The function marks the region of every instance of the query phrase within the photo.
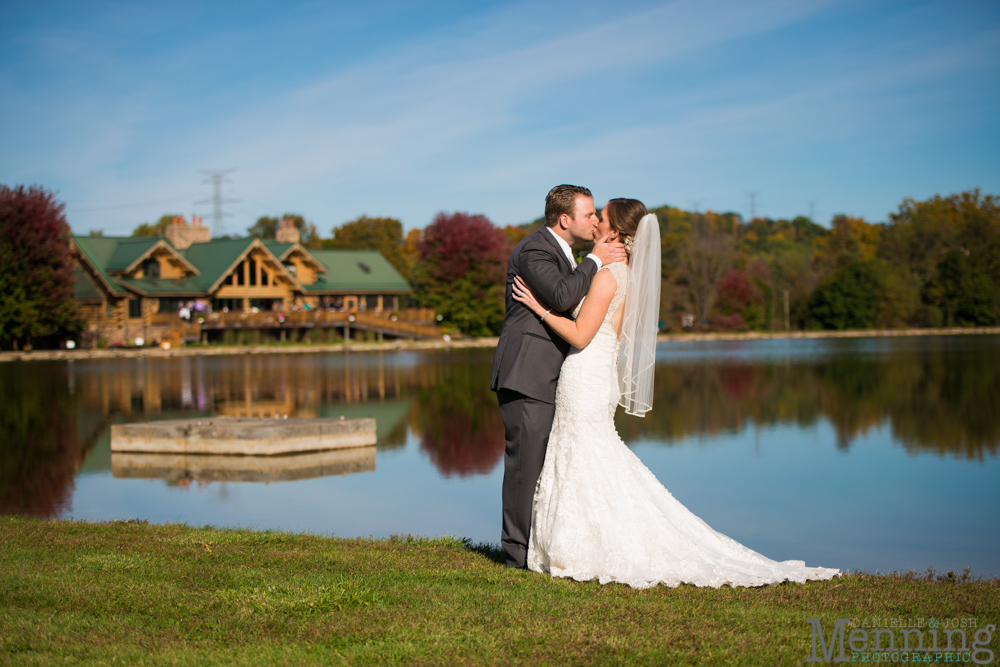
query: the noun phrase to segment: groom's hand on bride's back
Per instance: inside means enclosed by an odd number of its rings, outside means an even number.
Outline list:
[[[604,237],[597,239],[591,253],[598,257],[603,265],[607,265],[613,263],[626,261],[627,256],[623,244],[617,241],[608,241],[608,235]]]

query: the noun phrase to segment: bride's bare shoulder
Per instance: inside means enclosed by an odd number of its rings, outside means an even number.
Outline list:
[[[617,286],[618,279],[609,266],[602,267],[594,277],[591,283],[589,294],[605,292],[613,294]]]
[[[605,274],[611,276],[616,282],[627,276],[628,266],[625,262],[616,262],[604,265],[597,275]]]

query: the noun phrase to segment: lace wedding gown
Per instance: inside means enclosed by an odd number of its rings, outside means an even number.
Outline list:
[[[684,583],[700,586],[756,586],[811,579],[828,579],[840,573],[836,569],[806,567],[802,561],[776,562],[717,532],[679,503],[619,438],[613,420],[619,398],[617,370],[618,344],[611,317],[624,299],[628,268],[623,262],[607,265],[619,284],[606,316],[593,341],[584,349],[573,349],[563,364],[557,385],[555,413],[543,467],[536,489],[528,551],[528,569],[561,577],[623,583],[640,589],[661,583],[672,587]]]

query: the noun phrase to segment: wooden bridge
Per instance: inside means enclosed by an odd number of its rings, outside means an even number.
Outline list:
[[[190,321],[181,319],[177,313],[158,313],[151,316],[151,326],[165,326],[168,330],[168,337],[185,341],[202,340],[210,331],[264,330],[277,332],[284,341],[288,332],[316,329],[340,329],[344,340],[350,339],[350,330],[373,332],[380,341],[384,336],[413,339],[434,339],[443,337],[443,331],[433,324],[434,312],[428,309],[411,309],[391,312],[352,312],[319,310],[243,312],[229,312],[193,313]]]

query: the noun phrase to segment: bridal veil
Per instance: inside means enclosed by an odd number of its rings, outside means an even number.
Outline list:
[[[656,337],[658,330],[661,277],[661,255],[659,226],[655,214],[649,213],[641,219],[633,239],[630,261],[618,363],[619,386],[621,395],[619,403],[628,414],[642,416],[651,408],[653,393],[653,380],[655,360]]]

